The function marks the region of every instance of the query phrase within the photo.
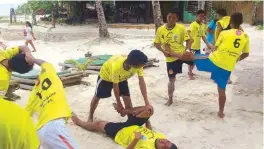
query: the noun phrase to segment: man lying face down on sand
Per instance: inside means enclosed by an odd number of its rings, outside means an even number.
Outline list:
[[[117,123],[104,121],[96,121],[92,122],[88,121],[86,122],[79,119],[74,113],[71,120],[77,125],[89,131],[96,131],[104,133],[111,138],[115,140],[115,142],[128,149],[177,149],[177,146],[168,140],[166,138],[163,134],[153,131],[143,126],[153,114],[153,107],[149,105],[147,106],[143,106],[125,109],[121,112],[125,113],[128,117],[127,122],[121,122]],[[117,106],[118,105],[114,104],[115,109],[117,110]]]

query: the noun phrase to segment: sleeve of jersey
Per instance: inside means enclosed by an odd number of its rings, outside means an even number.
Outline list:
[[[191,23],[190,25],[187,29],[187,31],[188,31],[192,32],[193,30],[193,25]]]
[[[250,49],[249,46],[249,42],[250,44],[248,36],[246,35],[247,36],[246,40],[247,39],[245,46],[243,50],[243,53],[249,53]]]
[[[203,25],[203,30],[202,28],[203,33],[202,31],[202,36],[206,36],[206,29],[205,25]]]
[[[183,31],[184,41],[191,39],[190,38],[187,32],[185,27],[183,25],[182,29]]]
[[[221,32],[215,44],[215,47],[218,47],[221,43],[223,39],[223,34],[225,33]]]
[[[115,83],[119,83],[119,72],[117,66],[111,66],[113,67],[112,70],[112,82]]]
[[[10,59],[19,53],[19,47],[12,47],[14,48],[10,48],[2,51],[0,51],[4,53],[1,53],[3,57],[3,59]]]
[[[213,19],[209,24],[208,27],[209,29],[213,29],[214,23]]]
[[[144,76],[144,74],[143,67],[141,68],[137,71],[138,76]]]
[[[160,38],[160,28],[158,28],[156,34],[154,41],[154,43],[161,43]]]
[[[24,134],[23,139],[20,139],[24,141],[22,147],[23,145],[22,149],[38,149],[40,145],[40,141],[37,134],[36,128],[30,116],[26,115],[25,118],[26,128],[24,128],[25,133]]]

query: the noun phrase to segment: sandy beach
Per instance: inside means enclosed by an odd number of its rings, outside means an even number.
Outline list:
[[[217,118],[218,104],[218,97],[216,85],[210,78],[210,74],[194,70],[196,80],[189,80],[187,74],[187,65],[184,65],[184,69],[182,74],[178,75],[175,88],[174,103],[169,107],[164,105],[167,98],[167,85],[168,79],[166,69],[166,64],[164,56],[152,46],[153,39],[155,31],[152,29],[109,29],[110,33],[125,43],[120,45],[112,43],[103,43],[91,46],[89,49],[87,43],[98,36],[98,28],[91,26],[87,30],[92,34],[85,34],[85,38],[72,37],[68,34],[83,30],[85,26],[80,28],[76,27],[59,27],[50,32],[63,34],[64,29],[71,28],[62,42],[57,40],[51,41],[36,40],[35,45],[38,51],[32,54],[36,57],[53,63],[57,70],[60,70],[58,63],[68,59],[83,57],[88,50],[95,55],[100,54],[127,54],[134,49],[140,49],[151,58],[156,58],[160,60],[159,67],[155,67],[149,68],[144,71],[150,103],[154,106],[154,115],[150,119],[154,130],[161,132],[166,135],[168,139],[175,143],[181,149],[262,149],[263,143],[263,31],[259,31],[248,25],[244,25],[243,27],[250,37],[250,56],[245,61],[239,62],[231,76],[233,84],[227,86],[227,100],[225,108],[226,117],[222,119]],[[73,111],[82,119],[88,119],[90,102],[94,94],[97,77],[96,75],[91,75],[84,79],[92,84],[90,86],[78,85],[65,88],[69,104]],[[118,145],[112,140],[101,134],[86,131],[69,121],[68,126],[72,135],[81,149],[123,149]],[[101,100],[95,114],[96,119],[116,121],[122,121],[126,119],[121,117],[112,107],[115,97]],[[139,89],[138,81],[136,75],[128,81],[130,89],[132,101],[134,106],[144,104],[143,98]],[[10,38],[15,35],[10,34],[7,39],[4,36],[5,32],[2,33],[1,41],[10,46],[24,44],[22,30],[18,27],[19,32],[14,39]],[[19,90],[14,92],[22,97],[17,103],[23,107],[27,102],[30,91]],[[21,40],[18,36],[21,33]]]

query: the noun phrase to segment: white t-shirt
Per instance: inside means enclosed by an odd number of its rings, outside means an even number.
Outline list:
[[[26,27],[24,30],[24,36],[26,40],[32,40],[33,38],[31,34],[32,29],[30,27]]]

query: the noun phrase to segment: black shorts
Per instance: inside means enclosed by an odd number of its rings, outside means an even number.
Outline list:
[[[124,128],[127,127],[135,125],[141,126],[145,124],[148,120],[150,118],[137,118],[136,116],[128,115],[128,120],[125,122],[116,123],[110,122],[106,124],[104,129],[106,133],[106,135],[113,139],[114,139],[116,135],[118,132],[119,131]]]
[[[182,64],[184,63],[190,65],[194,65],[194,61],[185,61],[178,59],[178,60],[171,62],[167,62],[167,70],[168,76],[169,78],[173,78],[177,75],[175,74],[182,73]]]
[[[95,95],[96,96],[99,98],[106,98],[111,97],[111,93],[113,88],[113,83],[111,82],[106,81],[100,78],[100,76],[98,76],[96,88]],[[120,96],[130,96],[129,87],[128,89],[128,84],[127,79],[126,81],[120,82],[119,83]]]

